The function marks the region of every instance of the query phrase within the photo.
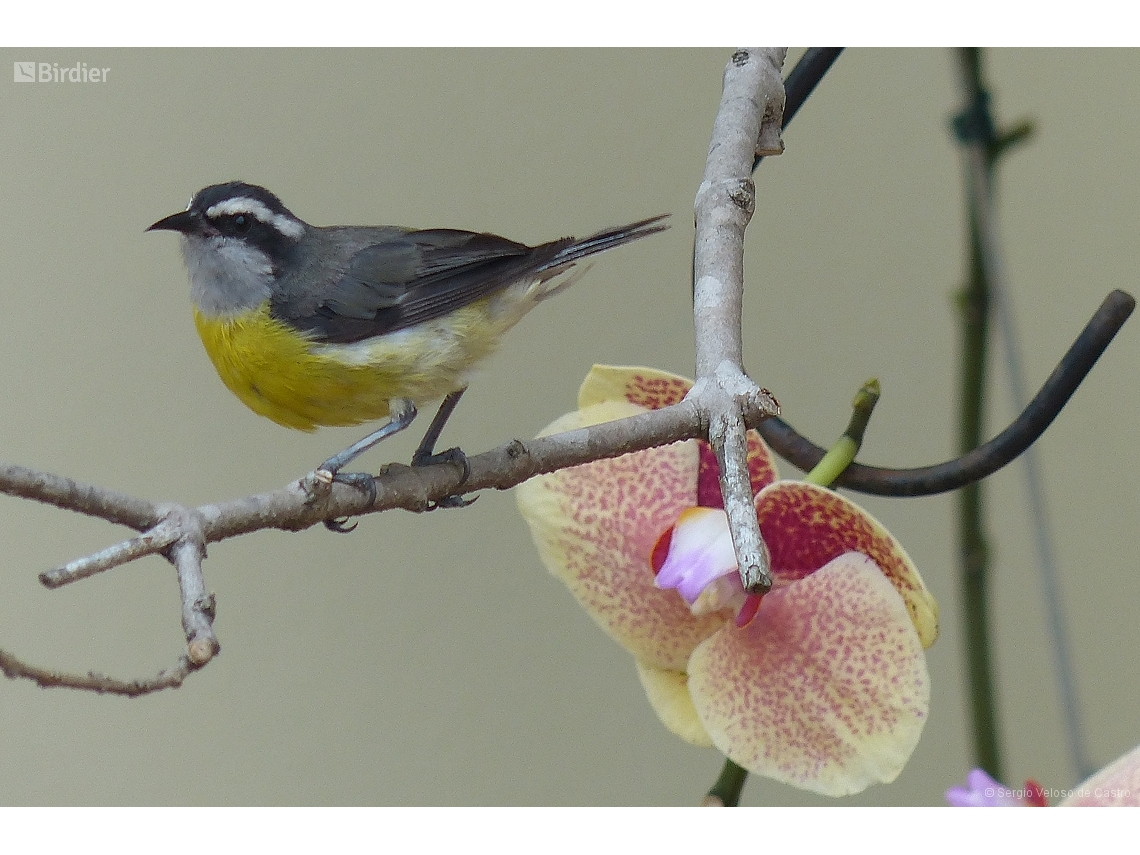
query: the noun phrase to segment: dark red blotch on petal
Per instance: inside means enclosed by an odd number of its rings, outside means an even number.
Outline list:
[[[698,507],[723,508],[723,500],[719,483],[719,467],[714,453],[708,443],[702,440],[699,444],[699,463],[697,493],[697,503]]]
[[[773,570],[787,582],[807,576],[848,551],[859,551],[875,559],[881,548],[881,537],[873,528],[869,521],[844,505],[828,491],[811,489],[799,482],[783,482],[758,497],[757,510],[762,534],[771,556]]]
[[[744,603],[737,615],[736,614],[735,625],[739,628],[747,626],[753,619],[756,615],[760,607],[762,601],[763,595],[747,595]]]
[[[697,492],[697,503],[699,507],[723,508],[723,501],[719,481],[719,466],[713,451],[707,442],[700,440],[699,445],[700,453]],[[748,461],[753,495],[776,480],[777,472],[770,452],[756,431],[749,431],[747,435],[748,449]]]
[[[668,555],[675,526],[670,526],[664,533],[659,536],[651,552],[650,563],[654,575],[658,574]]]
[[[1024,788],[1026,795],[1026,801],[1028,806],[1048,807],[1043,788],[1039,783],[1033,779],[1026,779]]]

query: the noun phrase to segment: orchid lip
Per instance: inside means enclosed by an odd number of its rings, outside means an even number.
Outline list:
[[[706,614],[728,608],[738,610],[743,604],[744,592],[737,573],[737,562],[725,513],[719,509],[693,507],[684,510],[667,534],[671,537],[667,556],[657,572],[655,585],[663,589],[675,589],[689,605],[694,614]]]

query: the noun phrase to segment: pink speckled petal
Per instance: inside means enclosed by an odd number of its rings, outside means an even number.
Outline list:
[[[755,773],[825,795],[838,796],[859,792],[874,783],[891,781],[898,775],[916,746],[929,710],[929,679],[923,650],[903,600],[882,572],[867,556],[848,552],[808,577],[764,595],[755,619],[745,628],[726,627],[696,648],[690,660],[688,688],[698,714],[717,748],[738,764]]]
[[[684,508],[694,505],[698,455],[696,441],[685,441],[536,477],[515,489],[518,505],[530,528],[544,565],[567,584],[574,595],[605,631],[647,666],[682,671],[692,649],[725,621],[723,613],[695,617],[676,591],[657,589],[649,557],[659,535],[673,524]],[[609,401],[572,413],[553,423],[544,433],[558,432],[643,412],[642,408],[624,401]]]
[[[682,672],[657,669],[637,662],[637,673],[651,705],[666,728],[681,739],[699,747],[712,747],[713,743],[697,716],[687,689],[688,675]]]
[[[1138,746],[1075,787],[1073,793],[1061,802],[1059,806],[1140,806],[1140,746]]]
[[[861,552],[875,562],[903,597],[924,647],[929,647],[938,636],[938,606],[906,552],[894,537],[865,510],[834,491],[805,482],[781,481],[767,487],[756,496],[756,507],[764,540],[770,551],[774,578],[785,582],[803,578],[845,552]]]
[[[692,386],[692,381],[678,375],[651,368],[622,366],[594,365],[579,390],[578,407],[582,409],[604,401],[624,400],[647,409],[658,409],[682,401]]]

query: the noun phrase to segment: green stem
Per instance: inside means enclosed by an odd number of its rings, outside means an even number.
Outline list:
[[[805,477],[805,481],[822,486],[830,486],[854,459],[861,445],[868,422],[881,393],[880,386],[877,379],[870,379],[862,386],[852,402],[853,412],[849,423],[844,433],[820,461]]]
[[[958,494],[959,568],[963,599],[965,651],[975,759],[976,763],[998,781],[1003,779],[991,650],[991,632],[989,618],[989,552],[984,523],[984,505],[981,481],[964,487]],[[988,335],[992,294],[984,272],[977,206],[983,202],[968,190],[969,237],[968,280],[959,297],[962,343],[959,388],[960,408],[958,449],[963,454],[981,445],[985,396]],[[962,48],[960,54],[963,85],[968,97],[965,112],[984,119],[984,125],[992,130],[993,125],[988,106],[988,94],[983,86],[980,49]],[[985,150],[988,185],[991,181],[996,147],[991,139],[976,139],[968,142]]]
[[[724,765],[718,778],[706,795],[704,803],[707,806],[737,807],[749,772],[726,757]]]

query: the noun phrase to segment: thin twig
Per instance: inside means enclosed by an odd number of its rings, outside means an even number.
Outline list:
[[[140,531],[150,528],[157,523],[160,515],[157,504],[101,487],[85,484],[66,477],[30,469],[14,464],[0,464],[0,493],[34,500],[128,526]]]
[[[214,633],[213,624],[216,609],[214,595],[207,592],[202,569],[202,563],[207,552],[201,514],[177,507],[168,513],[168,521],[176,514],[179,518],[178,528],[182,533],[182,537],[171,549],[171,558],[177,570],[182,609],[182,622],[187,643],[187,656],[195,666],[205,665],[220,649],[220,645]]]
[[[852,462],[862,445],[866,429],[880,396],[880,387],[877,379],[869,379],[858,391],[852,402],[852,415],[844,432],[825,456],[826,463],[812,470],[805,480],[826,487]],[[702,801],[701,806],[718,806],[733,807],[737,806],[749,772],[726,757],[721,773]]]
[[[378,498],[370,505],[366,493],[347,484],[331,483],[312,472],[276,491],[203,505],[191,513],[200,518],[204,542],[211,543],[262,529],[302,530],[330,518],[400,508],[416,512],[427,511],[433,502],[455,492],[463,475],[460,466],[453,464],[413,467],[389,463],[376,478]],[[467,458],[471,474],[463,484],[464,490],[509,489],[535,475],[704,435],[706,429],[701,411],[693,401],[685,401],[672,406],[565,433],[527,440],[514,439],[495,449]],[[151,537],[133,539],[96,554],[131,552],[134,557],[162,552],[172,542],[186,535],[171,515],[173,508],[124,496],[128,508],[143,504],[154,509]],[[95,501],[70,502],[65,496],[53,504],[119,523],[124,516],[119,494],[86,484],[81,492]],[[11,488],[13,468],[25,473],[33,471],[0,464],[0,493],[23,494]],[[749,413],[744,422],[753,428],[766,414]],[[69,480],[46,473],[32,473],[45,481]],[[44,582],[50,586],[56,577],[52,570]]]
[[[164,522],[140,535],[87,556],[41,573],[39,579],[43,586],[54,589],[105,571],[145,556],[162,552],[178,540],[179,532],[174,526]]]
[[[166,689],[179,687],[197,667],[184,656],[176,667],[161,672],[153,678],[129,681],[120,680],[94,672],[83,674],[74,674],[46,669],[26,663],[8,652],[0,650],[0,669],[7,677],[29,679],[45,688],[59,687],[135,697]]]

